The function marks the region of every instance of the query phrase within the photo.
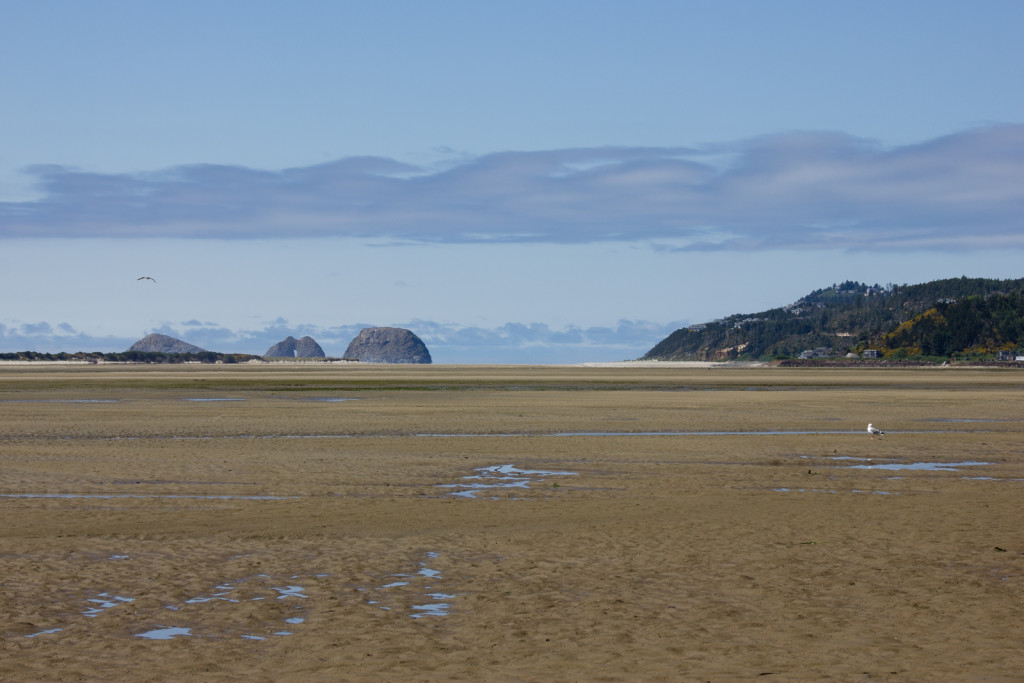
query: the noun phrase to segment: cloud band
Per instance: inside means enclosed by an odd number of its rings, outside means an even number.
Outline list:
[[[875,142],[838,133],[796,132],[698,148],[599,148],[497,153],[429,169],[380,158],[347,158],[321,165],[275,171],[199,164],[139,174],[100,174],[53,165],[28,167],[43,195],[34,201],[0,203],[0,237],[148,237],[242,239],[340,236],[423,243],[545,242],[566,244],[640,239],[686,249],[851,248],[866,244],[922,248],[1024,245],[1024,125],[1006,124],[976,128],[915,145],[887,148]]]

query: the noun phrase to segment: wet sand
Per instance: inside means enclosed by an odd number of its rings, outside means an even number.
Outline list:
[[[0,367],[0,680],[9,681],[441,681],[692,681],[768,680],[1015,681],[1024,669],[1024,374],[994,369],[851,370],[656,366],[609,367],[351,366]],[[873,440],[863,430],[870,421],[889,432]]]

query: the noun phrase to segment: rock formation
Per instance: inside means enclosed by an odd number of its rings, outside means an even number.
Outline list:
[[[351,341],[344,355],[345,359],[371,363],[428,364],[432,362],[430,354],[422,340],[409,330],[389,327],[364,328],[356,338]]]
[[[207,351],[201,348],[169,336],[160,334],[149,334],[132,345],[127,351],[169,353],[203,353]]]
[[[305,336],[298,340],[289,335],[287,338],[271,347],[267,351],[263,356],[266,357],[289,357],[312,358],[322,358],[327,356],[317,342],[309,336]]]

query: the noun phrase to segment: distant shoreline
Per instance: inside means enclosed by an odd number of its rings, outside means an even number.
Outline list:
[[[762,361],[669,361],[647,360],[638,360],[636,361],[601,362],[586,362],[571,364],[569,365],[579,367],[600,367],[604,368],[615,367],[661,367],[670,368],[674,367],[681,368],[721,368],[725,367],[742,368],[767,367],[771,363]]]
[[[1015,361],[962,361],[951,363],[935,363],[923,361],[899,360],[858,360],[852,361],[823,359],[805,360],[792,359],[772,361],[669,361],[647,360],[626,361],[562,363],[434,363],[430,366],[505,366],[514,367],[527,365],[559,367],[600,368],[681,368],[700,369],[806,368],[889,369],[924,368],[977,368],[981,367],[1015,369],[1024,368],[1024,363]],[[366,363],[345,359],[332,358],[324,359],[252,359],[236,363],[187,361],[170,365],[193,365],[197,366],[224,365],[250,366],[257,365],[334,365],[403,366],[409,364]],[[105,365],[128,366],[150,366],[167,364],[136,361],[117,361],[98,359],[49,360],[45,359],[31,360],[22,359],[12,360],[0,359],[0,367],[87,366]]]

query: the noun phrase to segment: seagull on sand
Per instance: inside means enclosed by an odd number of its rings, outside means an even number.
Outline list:
[[[876,435],[884,435],[884,431],[874,427],[870,422],[867,427],[867,431],[871,436],[872,439],[874,439]]]
[[[155,279],[149,276],[142,276],[138,278],[137,277],[137,281],[146,280],[150,280],[156,283]]]

